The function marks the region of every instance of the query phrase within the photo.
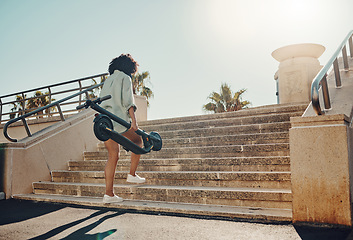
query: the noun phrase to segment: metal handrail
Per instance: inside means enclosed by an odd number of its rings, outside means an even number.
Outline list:
[[[17,142],[17,139],[10,138],[8,134],[7,135],[7,130],[10,125],[16,122],[21,120],[22,121],[28,136],[31,137],[32,135],[28,126],[27,122],[25,118],[52,107],[57,107],[60,115],[61,121],[65,121],[65,119],[62,111],[60,105],[60,103],[64,102],[75,97],[83,94],[86,93],[86,98],[88,99],[89,98],[87,92],[88,92],[103,85],[103,81],[102,83],[95,85],[77,93],[71,95],[60,100],[54,102],[46,106],[42,107],[23,115],[13,119],[9,120],[4,126],[3,131],[4,135],[9,141],[13,142]]]
[[[328,72],[331,68],[333,66],[334,73],[336,84],[337,89],[342,86],[340,73],[338,62],[338,58],[341,52],[342,53],[344,69],[347,70],[349,69],[349,64],[347,54],[346,46],[348,41],[350,52],[350,57],[353,58],[353,45],[352,41],[353,33],[353,29],[344,39],[327,63],[316,76],[313,81],[311,87],[311,98],[313,108],[317,115],[323,115],[324,111],[321,110],[319,96],[319,90],[321,85],[324,102],[324,106],[326,110],[330,109],[331,105],[328,88],[327,79]]]
[[[96,82],[95,78],[99,77],[103,80],[109,73],[104,73],[68,81],[36,88],[28,90],[0,96],[0,121],[1,125],[4,122],[14,118],[16,116],[27,113],[36,108],[28,109],[27,106],[28,101],[44,98],[48,101],[48,104],[50,104],[54,101],[54,97],[62,98],[67,96],[73,92],[80,91],[84,90],[92,85],[89,82],[87,85],[87,81],[92,80]],[[44,113],[37,113],[36,118],[44,116],[50,117],[54,115],[58,115],[58,112],[53,112],[49,109]],[[39,91],[41,94],[37,96],[26,96],[30,93],[37,93]],[[78,100],[80,105],[82,103],[81,95]],[[64,110],[63,112],[71,112],[71,109],[67,111]],[[76,86],[72,86],[72,84],[77,84]],[[19,95],[20,99],[16,99]],[[75,101],[70,104],[76,103]],[[65,104],[69,106],[69,103]]]
[[[49,85],[41,87],[28,90],[11,94],[5,95],[0,97],[4,98],[13,95],[19,95],[23,93],[33,92],[39,90],[47,88],[50,88],[59,86],[72,83],[76,83],[75,82],[89,79],[93,79],[94,78],[108,75],[108,73],[102,73],[104,74],[100,74],[83,78],[72,80],[60,83]]]

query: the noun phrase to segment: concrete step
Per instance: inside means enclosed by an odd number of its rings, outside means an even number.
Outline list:
[[[140,126],[140,127],[147,132],[154,131],[158,130],[158,132],[193,129],[204,128],[222,127],[231,126],[236,126],[257,124],[274,123],[282,122],[286,122],[290,121],[290,117],[294,117],[302,115],[302,112],[292,112],[288,113],[267,114],[251,116],[245,116],[229,118],[223,118],[201,119],[195,118],[194,121],[186,122],[166,123],[162,123],[154,125]]]
[[[125,199],[134,200],[161,201],[167,202],[190,203],[234,206],[249,207],[274,208],[291,209],[292,202],[291,191],[287,189],[267,189],[245,188],[204,187],[196,186],[164,186],[142,185],[120,185],[116,184],[114,187],[114,192]],[[34,182],[33,186],[35,194],[53,194],[79,196],[102,197],[105,191],[105,184],[101,183],[69,183],[47,182]]]
[[[133,211],[163,214],[169,214],[181,216],[193,216],[205,218],[210,217],[213,219],[233,220],[267,223],[277,223],[287,224],[291,223],[292,215],[291,209],[279,209],[263,208],[243,207],[231,206],[194,204],[182,203],[176,203],[155,201],[137,200],[125,200],[120,203],[106,204],[102,203],[102,197],[67,196],[65,195],[35,194],[24,194],[22,195],[14,195],[14,199],[28,200],[40,202],[48,202],[66,204],[70,204],[93,207],[103,207],[128,210]]]
[[[217,136],[203,137],[185,138],[163,139],[163,147],[169,148],[180,147],[187,147],[209,146],[232,145],[245,145],[258,144],[281,143],[289,143],[289,132],[275,132],[273,133],[263,133],[247,134],[227,135]],[[106,151],[105,144],[102,142],[97,145],[97,151]]]
[[[304,112],[308,105],[307,103],[297,104],[279,104],[243,109],[238,111],[213,114],[208,114],[195,116],[185,117],[171,118],[167,119],[151,120],[139,123],[142,129],[146,128],[148,126],[153,126],[165,124],[171,124],[183,122],[183,123],[206,120],[218,119],[227,118],[233,118],[247,116],[253,116],[267,114],[276,114],[285,113],[298,112],[300,115]]]
[[[154,171],[138,171],[139,176],[147,178],[145,184],[152,185],[183,186],[223,187],[260,188],[285,189],[291,189],[290,172],[228,172],[194,171],[190,172],[184,171]],[[68,171],[62,170],[60,171],[52,171],[52,180],[55,182],[74,182],[78,183],[82,182],[87,183],[105,183],[104,171]],[[115,174],[115,183],[120,184],[126,184],[127,172],[117,171]]]
[[[158,132],[161,136],[164,141],[164,139],[187,138],[207,137],[214,136],[234,135],[243,134],[252,134],[263,133],[284,132],[288,132],[290,127],[290,123],[288,120],[287,122],[271,123],[254,124],[244,125],[239,125],[216,127],[203,127],[192,129],[184,129],[165,131],[159,131],[159,128],[153,129]]]
[[[240,134],[228,135],[204,137],[185,138],[181,138],[167,139],[163,140],[163,147],[169,148],[178,147],[178,146],[183,147],[187,146],[191,147],[206,146],[234,145],[249,145],[259,144],[282,143],[289,143],[289,136],[288,132],[276,132],[274,133],[266,133],[244,134]],[[105,149],[104,144],[102,149]]]
[[[200,158],[158,159],[142,159],[139,164],[138,170],[143,171],[290,171],[290,161],[288,156],[284,157],[278,156],[280,157],[239,157],[217,158]],[[69,171],[103,171],[107,160],[107,157],[103,160],[75,161],[69,161]],[[119,159],[117,169],[119,171],[128,171],[130,167],[130,159]]]
[[[204,215],[237,217],[246,219],[275,220],[291,221],[291,212],[292,202],[290,175],[289,140],[290,116],[300,116],[308,104],[287,104],[253,108],[229,113],[213,114],[139,122],[139,127],[147,132],[154,131],[159,132],[163,139],[163,147],[161,151],[142,155],[138,170],[138,174],[142,177],[146,177],[146,183],[141,185],[127,184],[126,180],[127,172],[130,166],[130,154],[122,149],[115,177],[114,193],[126,199],[123,203],[107,205],[119,208],[152,211],[178,212]],[[27,199],[38,199],[42,201],[52,201],[92,205],[107,206],[102,203],[102,197],[105,191],[104,168],[108,155],[103,143],[99,143],[97,152],[85,152],[83,161],[69,161],[69,171],[52,171],[53,182],[37,182],[33,183],[34,194],[18,196]]]
[[[285,156],[289,156],[289,143],[279,143],[277,144],[268,144],[246,145],[238,145],[216,146],[189,147],[177,148],[162,148],[159,152],[151,151],[150,153],[142,155],[142,159],[181,158],[200,158],[221,157],[219,158],[228,157],[242,157]],[[84,160],[92,160],[107,159],[108,153],[105,151],[101,152],[84,152]],[[126,159],[130,158],[130,153],[123,150],[120,153],[120,159]]]

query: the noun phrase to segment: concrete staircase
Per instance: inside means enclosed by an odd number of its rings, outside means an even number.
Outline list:
[[[163,147],[161,151],[142,155],[138,171],[139,176],[146,178],[146,183],[141,185],[127,184],[126,179],[129,166],[129,153],[122,150],[115,177],[115,193],[125,199],[124,203],[109,204],[110,207],[148,211],[167,212],[175,214],[191,214],[242,219],[251,219],[255,221],[273,221],[287,222],[291,221],[291,181],[289,151],[289,139],[290,117],[301,116],[307,105],[302,103],[297,105],[274,105],[248,109],[235,112],[227,113],[149,121],[140,123],[140,127],[147,132],[158,131],[163,139]],[[52,182],[37,182],[33,183],[34,194],[15,196],[16,198],[99,206],[106,206],[101,201],[105,189],[104,180],[104,167],[108,156],[103,144],[99,142],[96,152],[85,152],[82,161],[68,161],[68,170],[62,171],[52,171]]]

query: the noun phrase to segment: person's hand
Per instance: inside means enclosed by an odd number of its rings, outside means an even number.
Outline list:
[[[136,121],[132,121],[131,125],[131,129],[135,131],[139,130],[138,129],[138,125]]]
[[[131,125],[130,129],[134,130],[132,131],[137,131],[138,129],[138,125],[137,123],[135,114],[134,109],[133,107],[130,107],[128,111],[131,118]]]

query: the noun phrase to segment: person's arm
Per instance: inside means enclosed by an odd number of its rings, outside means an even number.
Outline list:
[[[133,95],[131,78],[127,76],[123,78],[122,83],[122,90],[121,88],[122,93],[122,97],[121,99],[122,103],[121,103],[123,107],[127,110],[127,112],[130,116],[132,122],[131,123],[131,129],[135,130],[134,131],[138,130],[138,127],[135,114],[136,109],[137,109],[135,104],[134,103]]]
[[[135,131],[139,130],[138,129],[138,125],[136,119],[134,108],[135,107],[130,107],[128,111],[132,121],[131,124],[131,129],[133,129]]]

